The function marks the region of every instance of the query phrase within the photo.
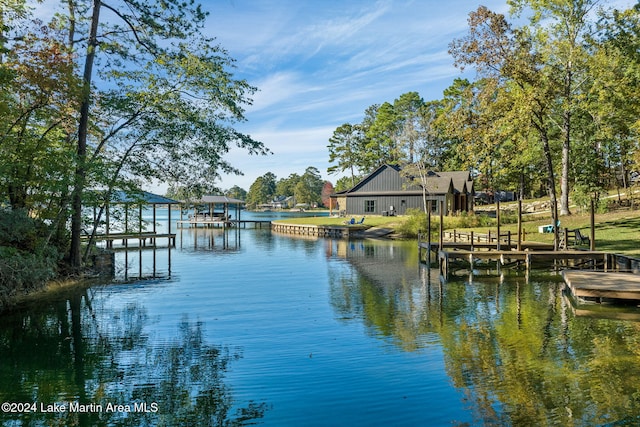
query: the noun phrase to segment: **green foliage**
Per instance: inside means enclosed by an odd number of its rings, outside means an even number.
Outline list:
[[[347,176],[343,177],[337,180],[335,187],[335,191],[338,192],[351,189],[353,187],[365,177],[357,175],[353,177]]]
[[[233,186],[233,187],[229,189],[224,192],[225,195],[231,198],[235,198],[241,200],[245,200],[247,196],[247,191],[240,187],[236,185]]]
[[[496,226],[496,220],[485,215],[477,215],[473,213],[462,212],[459,216],[450,216],[444,217],[444,229],[455,229],[485,227]],[[397,231],[402,235],[409,238],[416,238],[419,234],[423,234],[427,233],[427,227],[428,220],[427,215],[423,210],[417,209],[409,209],[407,212],[408,217],[402,224],[398,226]],[[431,238],[437,238],[440,220],[438,215],[432,215],[431,220]]]
[[[251,209],[256,208],[259,204],[267,203],[271,201],[276,192],[276,177],[273,173],[269,172],[260,177],[258,177],[250,187],[246,199],[247,207]]]
[[[337,173],[346,171],[350,171],[350,176],[354,177],[361,166],[361,159],[363,151],[364,137],[360,125],[353,125],[346,123],[337,128],[329,140],[329,163],[337,163],[327,169],[329,173]]]
[[[427,215],[423,210],[417,209],[408,209],[407,214],[408,218],[400,225],[397,228],[398,233],[407,238],[414,238],[418,236],[418,234],[422,234],[427,232],[428,225],[427,224],[428,220]],[[432,217],[432,236],[434,235],[433,231],[438,229],[435,217]]]
[[[294,191],[294,195],[297,203],[317,204],[321,204],[321,195],[324,184],[319,172],[315,167],[308,167],[296,185]]]
[[[212,192],[212,183],[222,173],[242,173],[223,158],[233,146],[255,155],[270,153],[264,145],[233,127],[244,120],[244,106],[251,104],[256,88],[233,74],[235,64],[226,51],[205,33],[207,15],[197,3],[172,0],[157,2],[122,0],[108,4],[101,2],[68,1],[66,12],[58,13],[48,22],[31,21],[24,0],[11,0],[2,3],[0,14],[0,139],[0,198],[9,202],[13,209],[29,209],[32,214],[55,222],[62,228],[71,220],[71,249],[69,261],[76,268],[80,263],[80,235],[83,228],[82,213],[87,188],[104,188],[109,192],[119,189],[124,190],[152,181],[170,183],[174,192],[190,197]],[[101,9],[109,9],[109,14],[99,13]]]
[[[43,222],[29,217],[24,210],[0,210],[0,307],[11,297],[17,294],[30,292],[41,288],[57,274],[57,264],[60,258],[57,248],[51,246],[43,236],[49,235],[49,228]]]

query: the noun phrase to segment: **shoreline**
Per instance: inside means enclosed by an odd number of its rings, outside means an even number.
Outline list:
[[[58,298],[74,292],[83,288],[88,288],[96,284],[95,279],[87,277],[80,277],[76,278],[60,278],[54,279],[46,284],[43,288],[30,292],[13,295],[7,298],[0,306],[0,316],[19,310],[24,307],[30,305],[43,304],[51,298]]]

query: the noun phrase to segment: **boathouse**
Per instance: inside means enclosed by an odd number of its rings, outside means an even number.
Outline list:
[[[138,240],[141,246],[145,246],[148,240],[155,244],[157,238],[168,238],[170,247],[175,245],[175,235],[171,229],[171,207],[181,202],[159,195],[144,191],[128,192],[118,190],[108,193],[108,200],[100,200],[105,195],[97,191],[92,192],[94,203],[92,207],[93,211],[92,230],[81,237],[90,242],[105,241],[108,248],[113,247],[114,240],[122,240],[126,246],[129,240]],[[157,217],[156,210],[158,205],[167,206],[167,228],[165,232],[157,233]],[[152,219],[148,225],[143,219],[143,209],[150,205],[152,209]],[[137,208],[137,214],[130,215],[131,208]],[[113,207],[118,206],[122,208],[114,212]],[[99,209],[99,203],[103,203],[103,209]],[[151,226],[151,230],[146,230],[147,225]],[[104,220],[101,219],[104,212]],[[104,227],[98,227],[101,223]]]
[[[337,206],[337,210],[348,215],[405,215],[408,209],[424,209],[423,192],[422,186],[401,173],[401,168],[396,165],[383,164],[352,188],[332,195],[332,206]],[[443,214],[448,215],[456,212],[469,211],[473,210],[473,181],[469,172],[459,171],[451,172],[430,172],[427,182],[426,202],[431,205],[432,212],[439,213],[440,202],[443,202],[444,209]]]

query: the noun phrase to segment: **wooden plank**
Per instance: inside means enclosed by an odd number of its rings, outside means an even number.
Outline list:
[[[610,272],[580,271],[564,271],[562,274],[565,282],[575,297],[587,297],[600,298],[624,299],[640,300],[640,275],[628,273]]]
[[[459,242],[443,242],[442,247],[444,249],[459,249],[463,250],[484,249],[497,249],[497,243]],[[522,248],[536,251],[541,250],[551,251],[554,245],[536,242],[522,242],[521,245]],[[426,249],[430,247],[434,250],[438,250],[440,245],[439,242],[430,242],[422,241],[418,244],[421,248]],[[501,243],[501,249],[506,250],[512,250],[517,248],[517,243],[508,244],[506,243]]]

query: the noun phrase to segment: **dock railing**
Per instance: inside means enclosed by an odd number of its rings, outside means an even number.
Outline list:
[[[472,243],[476,242],[481,243],[505,243],[510,246],[512,243],[512,238],[514,237],[510,231],[499,234],[490,230],[487,233],[465,232],[458,231],[454,230],[444,232],[444,239],[455,243],[460,242],[467,242]],[[522,238],[523,242],[527,236],[523,230]]]

